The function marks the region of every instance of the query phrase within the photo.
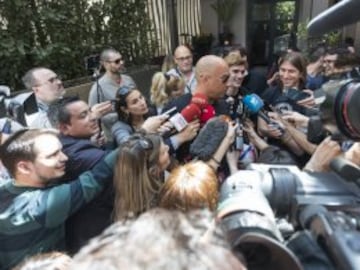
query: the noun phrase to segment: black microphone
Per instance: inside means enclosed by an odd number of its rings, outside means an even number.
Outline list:
[[[359,13],[360,5],[360,0],[343,0],[321,13],[309,22],[307,28],[309,36],[318,36],[330,31],[337,29],[350,24],[354,23],[360,19],[360,11]]]
[[[212,156],[216,151],[220,145],[227,133],[228,127],[228,123],[223,116],[219,116],[209,120],[201,130],[196,138],[190,146],[190,152],[191,156],[200,159],[198,160],[206,161],[210,160]]]
[[[299,221],[303,228],[310,229],[313,235],[317,241],[328,254],[335,264],[337,269],[357,269],[360,264],[360,233],[356,229],[356,225],[353,224],[351,217],[341,212],[330,212],[324,207],[320,205],[309,205],[300,212]]]

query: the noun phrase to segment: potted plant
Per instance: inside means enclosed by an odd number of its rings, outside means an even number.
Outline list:
[[[224,45],[226,42],[231,43],[233,36],[233,35],[230,30],[230,25],[235,13],[236,8],[237,4],[237,0],[217,0],[215,3],[211,4],[212,9],[213,8],[217,15],[220,23],[221,33],[219,33],[219,40],[221,45]]]

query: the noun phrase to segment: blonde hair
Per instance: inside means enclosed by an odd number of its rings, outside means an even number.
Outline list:
[[[159,206],[168,209],[175,209],[185,211],[201,208],[208,208],[211,210],[215,210],[218,200],[218,180],[216,175],[212,168],[202,161],[198,161],[185,164],[174,169],[161,189],[159,198],[160,198]]]
[[[185,86],[185,82],[182,78],[171,75],[167,75],[167,74],[160,72],[158,72],[153,75],[151,88],[150,91],[150,99],[153,104],[158,107],[162,107],[163,106],[170,101],[172,92],[180,88],[181,85]]]
[[[240,52],[236,51],[231,51],[224,59],[226,63],[227,63],[229,67],[234,66],[240,66],[244,65],[247,69],[248,68],[248,64],[247,60],[243,57],[241,56]]]

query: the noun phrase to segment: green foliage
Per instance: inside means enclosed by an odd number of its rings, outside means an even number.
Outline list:
[[[148,62],[154,53],[156,43],[152,38],[152,30],[150,21],[146,11],[147,0],[99,0],[95,1],[81,0],[0,0],[0,59],[1,63],[0,76],[0,84],[6,84],[16,90],[23,89],[21,78],[28,69],[37,66],[45,66],[54,70],[65,79],[71,79],[87,75],[84,63],[84,57],[99,52],[102,48],[111,46],[119,50],[127,61],[127,65],[143,64]]]
[[[339,46],[341,39],[342,34],[341,31],[337,30],[330,32],[327,33],[323,35],[314,37],[309,37],[308,34],[307,30],[307,26],[309,22],[309,18],[304,22],[302,22],[298,24],[297,33],[298,40],[300,40],[306,43],[304,48],[300,48],[305,51],[315,46],[320,43],[322,43],[328,46],[333,47]]]

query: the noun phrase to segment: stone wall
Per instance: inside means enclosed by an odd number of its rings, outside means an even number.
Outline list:
[[[150,67],[146,67],[139,69],[134,70],[130,70],[127,74],[133,78],[137,85],[140,91],[148,98],[149,98],[149,94],[151,85],[151,80],[154,73],[160,70],[160,68],[156,66],[152,66]],[[94,82],[87,82],[79,85],[66,88],[67,92],[66,96],[67,95],[77,95],[83,100],[87,102],[89,93],[91,87]]]

